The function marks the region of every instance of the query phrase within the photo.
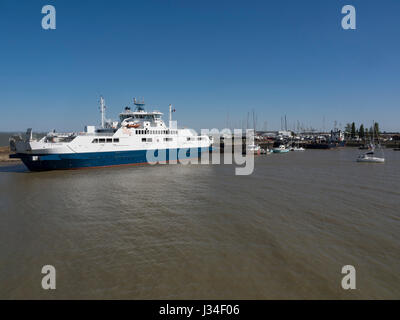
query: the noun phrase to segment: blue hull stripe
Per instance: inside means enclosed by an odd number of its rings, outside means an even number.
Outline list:
[[[63,169],[73,169],[94,167],[113,166],[146,163],[150,162],[147,158],[147,150],[136,150],[134,151],[97,152],[89,153],[53,154],[51,155],[37,155],[17,154],[12,156],[15,158],[20,158],[30,171],[39,171]],[[211,147],[204,147],[204,148],[151,150],[151,151],[156,157],[160,156],[160,162],[181,160],[199,157],[201,153],[211,150]]]

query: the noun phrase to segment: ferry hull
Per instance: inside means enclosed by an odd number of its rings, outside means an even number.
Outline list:
[[[12,158],[20,158],[30,171],[39,171],[58,170],[75,169],[97,167],[128,165],[152,163],[156,162],[163,163],[170,161],[185,160],[199,157],[201,153],[211,151],[211,147],[200,147],[198,148],[152,150],[121,151],[111,152],[79,153],[63,154],[39,155],[33,155],[18,153],[9,156]],[[155,157],[147,159],[148,151]]]

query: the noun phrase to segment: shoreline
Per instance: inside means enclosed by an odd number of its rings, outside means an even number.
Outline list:
[[[0,149],[0,163],[21,163],[23,162],[19,159],[15,159],[9,158],[10,153],[11,154],[10,150],[8,146],[1,146]],[[343,147],[353,148],[356,148],[362,145],[363,144],[355,143],[349,143],[351,144],[347,144]],[[385,149],[391,149],[399,146],[398,144],[394,144],[392,145],[387,145],[386,144]],[[265,145],[262,143],[260,143],[261,146]],[[269,147],[269,143],[265,144],[268,145]]]
[[[10,159],[9,156],[11,152],[8,146],[2,146],[4,147],[0,147],[0,163],[19,163],[22,161],[19,159]]]

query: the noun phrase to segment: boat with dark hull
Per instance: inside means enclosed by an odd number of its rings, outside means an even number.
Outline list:
[[[346,142],[344,139],[344,133],[340,130],[335,129],[331,131],[330,137],[326,139],[315,140],[310,143],[303,145],[307,149],[322,149],[324,150],[336,148],[345,146]]]
[[[341,147],[343,147],[345,146],[345,142],[344,141],[342,142],[314,142],[307,144],[304,145],[306,149],[325,149],[323,150],[329,149]]]

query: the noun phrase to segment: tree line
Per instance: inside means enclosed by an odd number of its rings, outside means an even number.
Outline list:
[[[355,122],[353,122],[351,123],[346,124],[345,130],[345,134],[347,138],[355,139],[357,137],[364,140],[369,140],[367,139],[372,138],[373,134],[375,137],[379,136],[380,131],[379,128],[379,123],[375,122],[373,128],[372,126],[368,129],[369,128],[365,128],[364,124],[361,124],[359,128],[356,128],[356,126]]]

